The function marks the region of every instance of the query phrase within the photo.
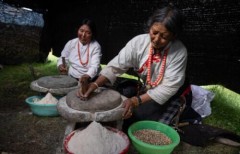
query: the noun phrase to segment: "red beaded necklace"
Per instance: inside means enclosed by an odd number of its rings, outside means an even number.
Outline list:
[[[161,81],[163,77],[165,69],[167,56],[169,49],[169,48],[165,50],[164,55],[163,53],[163,57],[161,57],[162,62],[159,74],[157,78],[153,83],[151,80],[151,65],[152,63],[153,49],[151,45],[149,52],[148,60],[147,64],[148,62],[147,73],[147,88],[150,89],[152,87],[156,87]]]
[[[80,45],[78,41],[78,53],[80,64],[85,67],[86,67],[87,63],[88,65],[89,57],[89,48],[90,44],[88,44],[87,49],[87,58],[86,62],[82,62],[80,51]]]

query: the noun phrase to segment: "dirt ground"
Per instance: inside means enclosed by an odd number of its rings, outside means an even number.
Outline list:
[[[0,154],[65,154],[61,150],[65,129],[68,122],[60,116],[56,117],[40,117],[32,114],[31,110],[24,101],[20,102],[16,102],[13,104],[8,104],[5,102],[0,101]],[[240,154],[240,149],[238,148],[232,147],[217,143],[209,143],[208,146],[203,148],[194,146],[181,142],[177,148],[173,152],[173,154],[200,154],[198,153],[207,154]],[[134,148],[131,145],[128,154],[138,154]]]

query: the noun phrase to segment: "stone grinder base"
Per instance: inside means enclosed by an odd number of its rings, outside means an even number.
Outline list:
[[[90,113],[88,112],[75,110],[69,107],[66,102],[66,97],[62,97],[59,101],[57,106],[58,110],[62,117],[68,120],[67,126],[66,126],[64,134],[62,143],[59,148],[57,148],[56,154],[65,154],[64,143],[65,139],[69,133],[70,134],[73,130],[84,128],[94,120],[100,123],[104,126],[109,126],[115,128],[119,130],[122,130],[122,126],[123,120],[120,118],[124,110],[122,107],[121,109],[122,103],[117,107],[111,110],[100,112]],[[126,99],[124,96],[120,96],[122,97],[122,101]]]

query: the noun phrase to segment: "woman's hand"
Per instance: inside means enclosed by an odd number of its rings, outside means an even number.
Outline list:
[[[58,66],[58,70],[60,71],[60,74],[67,74],[67,70],[68,71],[66,66],[65,68],[63,64],[61,64]]]
[[[83,94],[85,94],[86,90],[87,91],[89,84],[88,86],[90,79],[89,81],[90,77],[90,76],[86,74],[84,74],[80,79],[79,77],[79,81],[81,85],[81,89]]]
[[[131,117],[132,116],[133,108],[137,106],[135,104],[137,103],[135,97],[131,97],[133,98],[126,99],[123,103],[123,108],[125,108],[125,112],[124,110],[122,117],[123,115],[123,119],[126,119]]]
[[[77,93],[77,96],[82,100],[86,101],[90,95],[94,90],[98,88],[96,85],[97,84],[91,83],[89,84],[87,84],[84,88],[85,92],[83,92],[83,88],[81,86],[79,89]]]
[[[85,86],[85,88],[86,88],[84,92],[83,93],[82,88],[79,89],[77,93],[77,96],[80,97],[81,100],[87,100],[87,99],[93,91],[97,89],[99,87],[103,85],[107,82],[108,82],[108,79],[105,77],[101,75],[100,75],[95,82],[90,83]],[[81,78],[80,81],[81,83]]]
[[[86,74],[84,74],[84,76],[83,74],[81,78],[79,78],[79,80],[81,84],[88,83],[90,80],[90,76]]]

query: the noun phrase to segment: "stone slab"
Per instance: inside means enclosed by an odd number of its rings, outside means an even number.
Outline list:
[[[114,90],[110,89],[104,89],[98,92],[95,92],[91,94],[89,99],[84,101],[79,98],[76,94],[78,90],[79,89],[77,89],[68,93],[66,97],[66,102],[69,107],[75,109],[75,110],[92,112],[93,113],[101,111],[105,111],[113,109],[120,105],[122,100],[121,97],[120,93]]]
[[[39,79],[32,82],[31,81],[30,87],[32,90],[43,93],[47,93],[49,92],[56,95],[65,95],[69,92],[73,90],[77,89],[81,86],[80,85],[77,81],[77,80],[71,77],[64,75],[59,75],[55,76],[48,76],[40,78]],[[40,86],[39,84],[40,82]],[[58,78],[59,77],[61,78]],[[48,84],[50,85],[47,85]]]
[[[62,97],[59,101],[57,105],[57,109],[60,115],[65,119],[70,122],[88,122],[92,121],[105,122],[113,121],[122,120],[122,115],[124,111],[124,108],[122,108],[122,102],[127,98],[121,95],[121,101],[120,105],[113,109],[105,111],[92,113],[87,111],[81,111],[73,109],[68,106],[66,102],[66,96]]]
[[[38,79],[37,82],[39,86],[44,87],[50,89],[51,89],[68,88],[77,86],[78,85],[78,81],[75,79],[67,75],[55,75],[51,76],[45,76]]]

